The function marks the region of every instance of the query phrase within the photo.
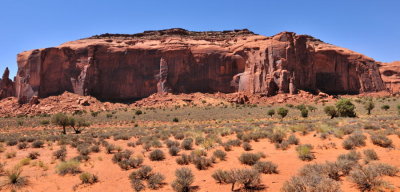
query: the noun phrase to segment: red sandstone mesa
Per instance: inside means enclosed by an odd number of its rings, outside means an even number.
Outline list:
[[[297,89],[315,92],[321,91],[328,93],[359,93],[386,90],[385,85],[380,76],[377,64],[373,59],[352,51],[325,43],[310,36],[287,32],[283,32],[271,37],[261,36],[247,30],[240,30],[216,32],[193,32],[180,29],[169,29],[158,31],[149,31],[133,35],[117,34],[105,34],[66,43],[56,47],[28,51],[18,54],[18,71],[15,84],[16,95],[21,102],[28,102],[34,96],[41,98],[60,94],[67,91],[83,95],[90,95],[103,100],[110,100],[143,98],[158,92],[184,93],[199,92],[221,92],[225,93],[244,92],[251,94],[274,95],[278,93],[296,93]]]
[[[397,62],[387,63],[378,63],[379,68],[381,75],[382,78],[388,89],[391,93],[400,93],[400,61],[395,61]]]

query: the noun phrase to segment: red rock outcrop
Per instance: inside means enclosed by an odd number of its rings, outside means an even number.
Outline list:
[[[392,93],[396,94],[400,93],[400,61],[394,61],[396,62],[386,63],[378,63],[379,68],[381,75],[381,77],[390,93]]]
[[[307,35],[299,35],[289,32],[283,32],[271,37],[257,35],[247,30],[240,30],[217,32],[192,32],[181,29],[168,29],[170,30],[152,31],[132,35],[116,34],[105,34],[66,43],[56,47],[33,50],[18,54],[18,72],[16,78],[16,95],[21,102],[28,102],[34,96],[41,98],[60,94],[67,91],[83,95],[90,95],[102,100],[114,100],[143,98],[155,93],[162,93],[221,92],[225,93],[244,92],[252,94],[273,95],[280,93],[295,93],[298,89],[316,92],[321,91],[330,94],[370,92],[384,90],[385,88],[375,61],[365,56],[355,52],[328,44]]]
[[[15,96],[15,89],[14,82],[10,79],[9,78],[9,73],[10,73],[8,68],[6,68],[1,79],[0,80],[0,99],[8,97]]]

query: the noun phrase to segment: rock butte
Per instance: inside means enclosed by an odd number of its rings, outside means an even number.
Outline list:
[[[400,61],[394,61],[396,62],[388,63],[378,63],[379,68],[381,75],[382,78],[388,89],[391,93],[400,93]]]
[[[154,93],[186,93],[199,92],[208,93],[221,92],[226,93],[241,92],[269,96],[281,93],[290,93],[295,94],[298,89],[314,92],[322,91],[331,94],[354,94],[386,90],[378,69],[378,62],[361,54],[342,48],[325,43],[308,35],[297,35],[291,32],[283,32],[270,37],[255,34],[247,29],[217,32],[194,32],[177,28],[157,31],[147,31],[142,33],[130,35],[124,34],[104,34],[65,43],[57,47],[39,49],[23,52],[18,55],[18,71],[15,81],[15,95],[23,103],[29,102],[32,97],[37,96],[41,98],[62,94],[65,90],[82,95],[90,95],[102,100],[119,100],[144,98]],[[7,91],[2,97],[7,96],[12,92]]]

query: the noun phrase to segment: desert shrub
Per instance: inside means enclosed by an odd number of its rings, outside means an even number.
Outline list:
[[[286,117],[289,111],[288,109],[284,108],[280,107],[282,108],[278,108],[277,113],[280,117],[281,115],[281,119],[282,118]]]
[[[16,152],[14,151],[9,151],[11,152],[7,152],[5,155],[6,158],[9,159],[16,157]]]
[[[282,192],[303,192],[301,191],[310,192],[337,192],[341,191],[340,186],[340,182],[334,180],[329,178],[322,175],[309,175],[305,176],[294,176],[288,181],[286,181],[281,189]]]
[[[28,182],[27,178],[21,175],[22,171],[22,170],[21,166],[17,165],[18,166],[15,166],[11,169],[6,171],[7,180],[7,184],[12,186],[21,187],[28,184]]]
[[[222,177],[224,183],[231,184],[232,186],[230,191],[234,191],[235,184],[237,183],[243,185],[243,188],[248,189],[250,189],[255,188],[259,186],[261,182],[261,177],[259,172],[253,169],[233,169],[225,173],[228,174],[224,177]]]
[[[182,165],[188,165],[190,162],[190,156],[185,154],[182,154],[180,158],[179,156],[176,160],[177,164]]]
[[[270,174],[277,174],[278,172],[277,168],[278,166],[270,161],[260,161],[253,165],[253,169],[257,170],[259,173]]]
[[[128,159],[124,159],[117,164],[123,169],[127,170],[131,168],[137,168],[141,166],[144,160],[143,157],[139,156],[135,157],[131,157]]]
[[[180,151],[180,149],[179,148],[175,146],[171,146],[169,149],[169,154],[172,156],[177,156]]]
[[[305,145],[300,145],[296,147],[296,152],[297,150],[298,156],[299,158],[304,161],[310,161],[314,159],[315,159],[315,155],[312,152],[313,147],[312,146],[308,144],[303,144]]]
[[[383,147],[388,148],[388,147],[392,147],[393,146],[392,142],[393,141],[386,136],[387,135],[379,134],[374,134],[370,137],[371,139],[373,144]]]
[[[306,109],[302,109],[300,112],[301,116],[304,118],[308,117],[308,112],[310,112]]]
[[[12,139],[8,140],[6,144],[9,146],[14,146],[18,144],[18,141],[15,139]]]
[[[28,148],[28,144],[25,142],[20,142],[19,144],[18,142],[18,146],[17,144],[18,149],[24,149]]]
[[[39,152],[33,151],[34,152],[30,152],[27,157],[33,160],[38,158],[40,156]]]
[[[351,151],[350,152],[346,154],[342,154],[338,156],[337,160],[347,160],[356,162],[361,159],[361,155],[360,153],[353,150]]]
[[[62,162],[57,165],[56,168],[56,172],[61,175],[72,174],[80,173],[81,171],[80,167],[79,166],[79,162],[74,160],[70,160],[68,161]]]
[[[386,111],[391,108],[390,107],[389,105],[383,105],[382,104],[381,109]]]
[[[192,150],[193,148],[193,139],[191,138],[186,138],[182,141],[181,146],[182,148],[186,150]]]
[[[112,159],[113,162],[116,163],[120,162],[125,159],[129,159],[133,153],[133,152],[129,150],[125,150],[120,152],[115,153]]]
[[[192,162],[198,170],[205,170],[209,168],[207,167],[211,167],[213,163],[213,161],[214,160],[210,159],[200,156],[196,157],[195,157],[191,160]]]
[[[174,122],[179,122],[179,119],[176,117],[175,117],[171,120]]]
[[[217,181],[219,183],[227,183],[229,181],[230,177],[230,176],[227,171],[221,170],[222,169],[218,169],[211,175],[213,179]]]
[[[267,113],[271,118],[275,113],[275,110],[273,109],[269,109]]]
[[[355,108],[354,104],[352,103],[350,99],[340,99],[335,105],[337,109],[337,111],[340,117],[356,117]]]
[[[252,153],[242,153],[239,158],[239,160],[242,164],[249,165],[253,165],[257,163],[260,159],[261,158],[260,154]]]
[[[165,155],[164,152],[158,149],[157,149],[153,151],[149,154],[149,159],[152,161],[160,161],[165,159]]]
[[[333,106],[325,106],[324,108],[324,112],[333,119],[334,117],[338,117],[338,113],[335,107]]]
[[[153,174],[149,177],[147,181],[148,183],[148,187],[151,189],[157,189],[161,188],[162,184],[163,186],[163,181],[165,180],[165,176],[159,173],[154,173],[156,174]]]
[[[175,133],[174,136],[175,139],[180,140],[184,139],[185,136],[184,135],[182,132],[177,132],[179,133]]]
[[[351,135],[343,141],[343,147],[348,150],[355,149],[357,147],[365,146],[366,144],[365,139],[366,141],[366,136],[363,135],[359,133],[358,133]]]
[[[129,147],[135,147],[136,146],[135,142],[128,142],[127,145]]]
[[[287,150],[290,146],[289,142],[286,140],[285,140],[280,143],[275,143],[275,148],[278,149]]]
[[[112,151],[114,151],[118,148],[113,144],[107,144],[105,147],[107,153],[110,154],[114,152]]]
[[[228,140],[225,144],[238,147],[239,146],[243,143],[238,139],[234,139],[232,140]]]
[[[365,160],[369,162],[370,161],[375,160],[379,160],[379,158],[376,152],[374,151],[376,150],[371,149],[367,149],[363,151],[363,152],[365,156]]]
[[[358,168],[354,170],[350,173],[350,180],[355,183],[360,191],[382,191],[382,189],[386,188],[393,189],[393,187],[387,182],[383,180],[382,181],[382,176],[394,176],[398,172],[397,168],[394,167],[389,165],[381,164],[371,164],[366,166]]]
[[[246,142],[245,141],[242,145],[242,146],[245,151],[251,151],[252,149],[252,147],[250,143]]]
[[[62,146],[61,148],[53,153],[53,156],[57,159],[59,159],[63,161],[65,160],[67,154],[67,150],[65,146]]]
[[[130,182],[131,181],[132,188],[137,192],[139,192],[145,189],[145,186],[143,182],[142,181],[142,180],[134,178],[131,178]]]
[[[79,118],[74,122],[76,123],[72,123],[70,122],[71,127],[72,127],[76,134],[80,134],[85,128],[90,126],[90,123],[84,119],[83,118]]]
[[[292,145],[298,145],[299,143],[299,139],[293,134],[291,135],[290,135],[288,139],[288,143]]]
[[[276,143],[281,143],[286,137],[286,131],[282,128],[281,128],[278,127],[273,129],[271,134],[268,136],[271,142]]]
[[[225,161],[226,159],[226,154],[227,156],[226,152],[225,152],[221,150],[217,150],[213,152],[213,156],[214,156],[222,161]]]
[[[98,182],[98,177],[96,175],[86,172],[82,173],[81,173],[79,177],[83,185],[84,184],[92,184]]]
[[[48,120],[42,120],[38,123],[41,123],[39,124],[45,126],[50,124],[50,121]]]
[[[181,169],[177,169],[175,172],[176,179],[173,181],[171,185],[175,192],[189,192],[190,190],[190,186],[193,182],[194,180],[194,176],[192,172],[189,168],[179,168]]]
[[[100,146],[98,145],[94,145],[90,147],[90,151],[93,152],[97,153],[100,152]]]

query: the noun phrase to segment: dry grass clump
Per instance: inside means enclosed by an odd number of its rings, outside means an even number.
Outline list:
[[[351,150],[356,148],[357,147],[361,147],[366,145],[366,136],[360,133],[356,133],[356,134],[351,135],[344,140],[343,143],[343,147],[348,150]]]
[[[93,184],[97,182],[98,182],[98,177],[97,175],[86,172],[82,173],[81,173],[79,177],[83,185],[84,184]]]
[[[260,154],[256,153],[242,153],[239,158],[239,160],[242,164],[249,165],[253,165],[255,164],[260,160],[261,156]]]
[[[81,172],[81,170],[79,166],[79,162],[75,160],[68,160],[70,161],[65,161],[58,164],[56,168],[56,172],[61,175],[72,174],[76,174]]]
[[[313,149],[312,145],[308,144],[302,144],[304,145],[300,145],[296,147],[296,150],[298,154],[298,156],[301,160],[306,161],[310,161],[314,159],[315,159],[315,155],[312,153],[312,149]]]
[[[386,148],[393,147],[393,143],[392,140],[385,135],[381,133],[377,134],[375,134],[371,135],[371,139],[373,144],[378,145],[378,146]]]

